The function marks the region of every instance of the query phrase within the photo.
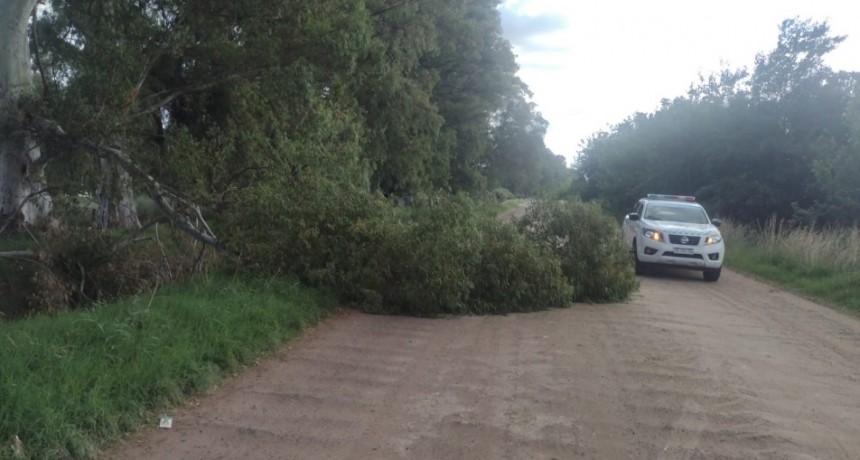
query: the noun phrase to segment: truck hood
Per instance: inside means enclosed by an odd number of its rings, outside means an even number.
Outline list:
[[[707,224],[697,224],[677,222],[671,222],[648,220],[643,220],[647,227],[656,230],[663,232],[677,235],[696,236],[704,236],[715,233],[719,233],[716,227],[709,223]]]

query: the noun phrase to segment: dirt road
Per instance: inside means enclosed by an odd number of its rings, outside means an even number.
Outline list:
[[[860,459],[860,321],[727,271],[718,283],[702,282],[698,273],[671,272],[642,278],[642,290],[629,304],[582,306],[533,314],[432,320],[346,313],[331,320],[267,362],[228,383],[193,406],[174,414],[174,428],[167,430],[146,429],[106,455],[111,458],[154,459],[688,459]]]

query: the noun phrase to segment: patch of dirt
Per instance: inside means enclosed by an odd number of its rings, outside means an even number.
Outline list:
[[[718,283],[701,282],[699,272],[667,272],[641,278],[642,290],[629,304],[577,305],[570,309],[507,316],[440,319],[374,316],[351,312],[335,317],[273,357],[173,415],[173,429],[145,429],[110,449],[105,458],[140,459],[316,458],[387,459],[497,458],[502,459],[860,459],[860,321],[726,270]]]
[[[508,210],[497,215],[498,219],[504,222],[511,222],[524,216],[528,208],[531,204],[531,201],[527,201],[519,206],[515,208]]]

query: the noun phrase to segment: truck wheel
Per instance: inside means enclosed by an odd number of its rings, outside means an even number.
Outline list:
[[[705,281],[713,282],[717,281],[720,277],[721,273],[721,267],[717,269],[705,269],[703,272],[703,277]]]
[[[645,267],[643,263],[639,261],[636,241],[634,238],[632,249],[635,267],[635,275],[643,275],[645,271]]]

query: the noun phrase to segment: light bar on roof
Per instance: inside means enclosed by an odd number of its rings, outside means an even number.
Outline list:
[[[660,194],[648,194],[647,197],[648,199],[663,200],[671,200],[692,202],[696,201],[695,197],[691,196],[670,195]]]

